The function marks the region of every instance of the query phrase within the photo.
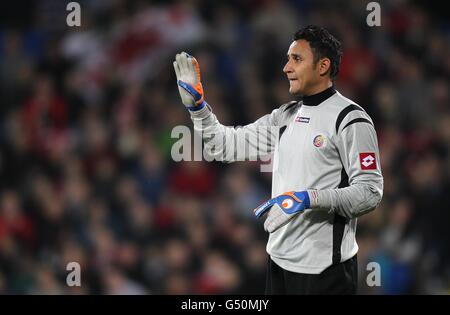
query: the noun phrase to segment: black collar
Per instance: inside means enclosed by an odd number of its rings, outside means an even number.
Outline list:
[[[336,91],[333,86],[332,86],[319,93],[312,95],[308,96],[304,96],[302,100],[303,100],[303,104],[307,106],[316,106],[318,105],[336,93]]]

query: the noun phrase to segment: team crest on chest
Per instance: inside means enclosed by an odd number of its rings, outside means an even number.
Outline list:
[[[313,145],[318,148],[320,148],[326,146],[326,142],[327,140],[325,136],[321,134],[320,134],[316,136],[315,136],[313,140]]]

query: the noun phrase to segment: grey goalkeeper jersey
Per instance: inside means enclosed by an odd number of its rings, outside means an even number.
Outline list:
[[[195,130],[202,135],[208,156],[217,160],[227,162],[253,159],[268,154],[273,154],[272,198],[288,191],[299,191],[308,190],[311,201],[311,209],[307,209],[281,228],[270,234],[267,246],[267,251],[273,261],[285,270],[301,273],[318,274],[331,265],[347,260],[357,253],[358,247],[355,237],[357,222],[357,217],[375,209],[381,200],[383,189],[383,180],[376,134],[372,120],[362,108],[330,87],[318,94],[285,104],[251,124],[238,128],[221,125],[208,105],[201,110],[191,112]]]

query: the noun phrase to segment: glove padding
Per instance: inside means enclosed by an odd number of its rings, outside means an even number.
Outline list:
[[[272,233],[289,222],[304,210],[310,208],[310,199],[307,191],[296,192],[290,191],[273,198],[256,208],[254,211],[255,216],[259,218],[268,211],[268,215],[264,223],[264,228],[267,232]]]
[[[201,82],[199,64],[195,58],[184,52],[176,55],[176,59],[173,63],[177,79],[178,88],[183,104],[190,110],[199,110],[205,106],[203,88]]]

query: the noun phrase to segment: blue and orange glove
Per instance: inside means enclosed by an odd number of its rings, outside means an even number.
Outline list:
[[[173,63],[176,75],[179,92],[183,103],[188,110],[194,111],[202,109],[205,105],[203,88],[201,83],[201,79],[199,65],[195,58],[184,52],[176,55],[176,59]]]
[[[255,216],[259,218],[267,212],[269,213],[264,223],[264,228],[267,232],[272,233],[289,222],[304,210],[310,208],[310,199],[307,191],[296,192],[290,191],[273,198],[264,203],[255,209],[254,212]]]

